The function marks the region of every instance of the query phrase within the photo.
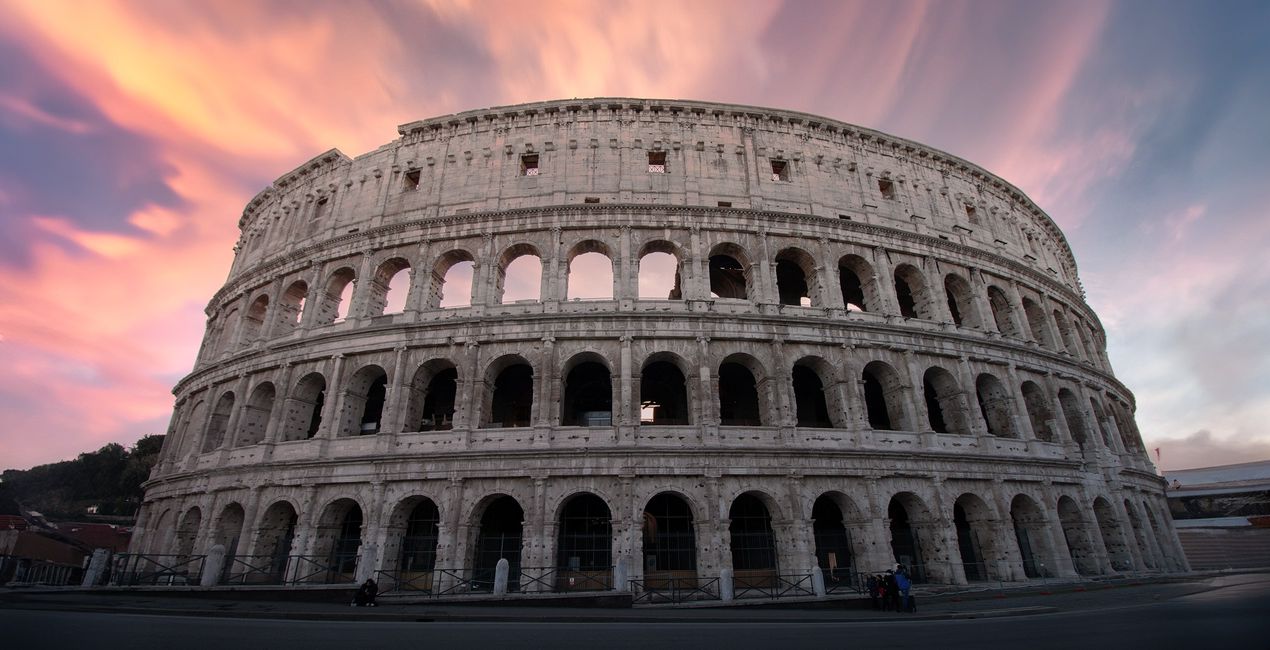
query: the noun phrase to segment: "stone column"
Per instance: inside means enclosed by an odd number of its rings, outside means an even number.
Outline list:
[[[1110,501],[1116,516],[1120,523],[1119,527],[1125,540],[1125,546],[1131,555],[1134,569],[1140,571],[1147,570],[1146,551],[1141,544],[1141,531],[1135,528],[1126,508],[1121,493],[1120,487],[1109,484],[1108,489],[1112,497]]]
[[[326,298],[326,287],[322,284],[321,265],[313,265],[310,269],[307,281],[308,285],[303,310],[300,317],[299,329],[304,330],[312,329],[316,325],[315,320],[321,309],[320,303]]]
[[[403,312],[407,314],[415,314],[428,308],[428,299],[432,291],[433,268],[429,258],[430,241],[426,238],[419,241],[416,257],[416,264],[411,266],[410,273],[410,288],[404,306]]]
[[[840,278],[837,272],[836,260],[830,259],[830,249],[827,238],[819,237],[817,250],[820,263],[816,266],[816,274],[819,286],[820,296],[814,299],[813,305],[822,307],[831,311],[832,316],[840,318],[844,316],[845,305],[842,298]]]
[[[957,367],[964,397],[965,395],[967,419],[972,435],[979,439],[980,450],[987,450],[992,446],[988,443],[989,433],[982,412],[978,405],[977,381],[974,373],[970,366],[969,358],[965,356],[959,356],[957,362]]]
[[[899,316],[900,312],[895,291],[894,278],[887,251],[880,247],[873,247],[872,253],[875,275],[874,279],[879,299],[881,303],[880,308],[881,313],[886,316]]]
[[[621,347],[619,371],[619,386],[617,406],[613,424],[618,427],[618,444],[634,444],[635,429],[639,424],[639,411],[640,397],[635,394],[632,377],[633,370],[632,345],[633,338],[628,334],[624,334],[619,337]]]
[[[912,431],[925,432],[931,431],[929,413],[925,402],[924,387],[924,376],[918,366],[912,350],[905,349],[902,353],[904,371],[911,389],[906,400],[909,404],[907,408],[911,411]]]
[[[751,300],[764,310],[770,309],[767,305],[776,305],[780,302],[778,297],[772,258],[768,249],[768,235],[765,230],[758,233],[759,241],[759,259],[750,263],[753,269],[752,278],[754,286],[751,295]]]
[[[1002,334],[996,325],[990,303],[987,298],[987,284],[983,277],[980,269],[970,267],[969,271],[970,275],[969,281],[971,288],[971,301],[976,314],[980,329],[984,332]]]
[[[554,398],[556,385],[559,381],[556,370],[557,362],[557,353],[554,345],[555,337],[549,335],[542,337],[543,349],[541,357],[541,371],[536,373],[534,389],[536,395],[531,411],[531,420],[536,423],[533,446],[550,446],[550,431],[559,423],[553,416],[553,407],[557,405]]]
[[[696,420],[701,428],[703,440],[706,444],[718,444],[719,413],[718,408],[718,396],[714,386],[714,372],[712,367],[709,349],[710,338],[699,334],[696,338],[698,345],[698,369],[699,387],[697,403],[698,416]]]
[[[1011,498],[1006,491],[1003,480],[998,477],[993,479],[993,485],[991,495],[998,511],[1000,524],[996,531],[996,542],[1005,563],[1003,579],[1016,581],[1025,579],[1022,556],[1018,545],[1017,536],[1014,529],[1014,521],[1011,509]]]
[[[235,446],[242,414],[247,410],[249,397],[246,392],[248,385],[248,377],[245,373],[239,375],[233,389],[235,400],[233,409],[227,423],[226,430],[219,448],[223,453],[218,464],[223,464],[227,458],[224,452]]]
[[[404,345],[399,345],[394,348],[394,360],[391,378],[387,390],[384,409],[386,416],[381,415],[381,433],[395,434],[403,431],[405,415],[409,393],[409,382],[406,378],[406,360],[408,356],[408,348]]]
[[[626,311],[633,309],[634,302],[638,297],[638,259],[633,259],[631,248],[631,227],[623,224],[620,228],[617,257],[614,262],[617,270],[614,279],[614,289],[613,296],[619,305],[619,309]]]
[[[251,555],[255,553],[258,534],[257,518],[260,504],[260,486],[251,486],[242,501],[244,512],[242,529],[237,547],[227,549],[231,556],[246,555]]]
[[[373,253],[369,249],[361,252],[361,259],[358,273],[353,293],[345,320],[355,322],[370,317],[368,310],[370,295],[374,285],[378,280],[374,278],[372,269]]]
[[[342,373],[344,364],[344,356],[341,352],[331,356],[332,366],[326,391],[326,398],[323,405],[320,427],[314,437],[320,439],[318,457],[324,458],[329,447],[330,441],[338,435],[339,423],[335,421],[343,401],[343,394],[344,390]]]
[[[484,396],[478,393],[478,388],[484,385],[484,378],[478,367],[479,342],[469,340],[464,347],[462,364],[456,387],[456,395],[463,401],[456,403],[453,427],[457,430],[470,430],[479,428],[485,415],[482,411],[484,407]]]
[[[1054,556],[1052,560],[1057,576],[1063,578],[1072,578],[1078,576],[1070,547],[1059,516],[1057,510],[1057,497],[1051,485],[1046,483],[1043,487],[1044,499],[1042,509],[1045,520],[1047,537],[1051,540]]]
[[[1022,383],[1018,377],[1016,364],[1010,363],[1007,367],[1007,372],[1011,393],[1017,397],[1011,400],[1015,430],[1019,432],[1020,438],[1028,443],[1030,449],[1037,438],[1036,434],[1033,429],[1030,416],[1027,411],[1025,400],[1022,394]]]

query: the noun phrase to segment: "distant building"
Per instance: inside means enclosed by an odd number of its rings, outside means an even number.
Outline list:
[[[1169,508],[1188,559],[1193,569],[1210,569],[1270,567],[1270,461],[1256,462],[1165,472]]]

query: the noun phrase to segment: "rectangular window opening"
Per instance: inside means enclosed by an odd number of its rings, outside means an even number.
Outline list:
[[[732,202],[728,201],[718,201],[717,203],[718,207],[723,207],[728,208],[732,207]]]
[[[418,189],[421,178],[421,171],[416,169],[407,172],[403,178],[403,191],[413,191]]]
[[[584,197],[584,203],[591,204],[596,204],[600,203],[599,197]]]
[[[648,154],[648,173],[654,173],[663,174],[667,173],[666,164],[666,152],[662,151],[650,151]]]
[[[838,218],[842,220],[852,220],[852,216],[845,214],[840,214],[839,213]]]
[[[888,179],[878,179],[878,187],[883,198],[887,200],[895,200],[896,196],[894,182]]]
[[[968,218],[971,223],[978,223],[977,209],[973,205],[967,204],[965,206],[965,210]]]
[[[789,169],[787,161],[783,160],[775,159],[771,161],[771,180],[776,181],[789,181]]]
[[[521,157],[521,176],[535,176],[539,175],[539,156],[536,154],[526,154]]]

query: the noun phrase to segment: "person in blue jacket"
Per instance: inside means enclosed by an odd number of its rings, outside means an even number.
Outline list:
[[[897,564],[895,572],[895,580],[901,599],[901,611],[910,612],[915,611],[915,607],[911,607],[911,599],[910,595],[911,581],[903,564]]]

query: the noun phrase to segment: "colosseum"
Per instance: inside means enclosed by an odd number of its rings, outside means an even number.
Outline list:
[[[130,579],[301,585],[377,580],[383,589],[421,593],[615,591],[723,598],[857,589],[859,576],[905,563],[917,582],[952,585],[1187,570],[1162,493],[1133,419],[1134,397],[1112,374],[1100,321],[1085,301],[1071,249],[1056,224],[1017,188],[967,160],[887,134],[804,113],[706,102],[608,98],[543,102],[473,111],[404,124],[397,139],[355,159],[331,149],[276,180],[246,205],[229,277],[207,306],[207,329],[194,369],[175,386],[176,403],[161,459],[148,484],[125,575]]]

